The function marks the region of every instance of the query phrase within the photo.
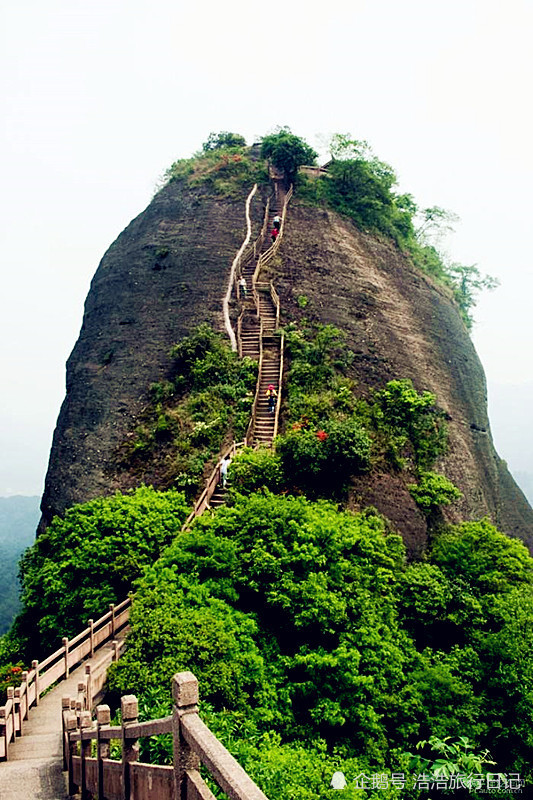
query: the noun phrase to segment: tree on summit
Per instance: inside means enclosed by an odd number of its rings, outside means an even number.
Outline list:
[[[282,127],[276,132],[262,137],[261,156],[270,160],[275,167],[284,171],[289,182],[294,182],[299,166],[306,164],[314,164],[318,154],[301,138],[292,133],[288,127]]]

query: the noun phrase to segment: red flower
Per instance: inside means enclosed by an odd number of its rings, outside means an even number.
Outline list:
[[[328,437],[328,435],[324,430],[320,430],[316,432],[316,434],[317,438],[321,441],[325,441]]]

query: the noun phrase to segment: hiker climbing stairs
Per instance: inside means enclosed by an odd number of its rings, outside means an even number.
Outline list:
[[[263,341],[263,360],[258,382],[258,393],[255,418],[250,442],[254,445],[262,445],[271,446],[275,433],[275,427],[276,417],[275,408],[269,409],[269,387],[273,387],[277,397],[281,392],[280,381],[280,369],[281,361],[280,342],[277,336],[266,336]]]

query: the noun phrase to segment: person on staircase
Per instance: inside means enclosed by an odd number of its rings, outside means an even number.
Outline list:
[[[227,480],[228,469],[230,462],[230,458],[228,454],[221,462],[220,467],[220,478],[223,490],[226,488]]]
[[[271,232],[271,236],[272,242],[273,244],[275,242],[279,233],[278,229],[274,227]]]
[[[247,285],[246,280],[244,276],[242,276],[239,281],[239,284],[240,296],[242,300],[246,300],[247,294]]]
[[[274,413],[277,397],[277,392],[274,385],[270,384],[266,390],[266,394],[268,401],[268,410],[270,413]]]
[[[279,231],[281,226],[281,219],[279,215],[277,214],[276,214],[273,219],[273,227]]]

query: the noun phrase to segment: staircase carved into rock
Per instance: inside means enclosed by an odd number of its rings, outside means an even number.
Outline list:
[[[239,355],[259,361],[258,376],[250,423],[244,442],[232,445],[225,455],[231,459],[240,445],[271,447],[277,433],[281,395],[283,368],[283,349],[284,337],[278,333],[280,313],[280,301],[272,282],[259,281],[262,270],[277,252],[282,239],[288,201],[292,195],[292,188],[286,193],[282,179],[273,179],[273,196],[267,203],[262,231],[258,238],[238,259],[238,268],[232,278],[235,293],[241,304],[241,311],[238,321],[236,337]],[[207,508],[216,508],[225,503],[226,491],[222,483],[219,461],[208,480],[203,492],[185,523],[184,529]],[[277,400],[273,412],[269,407],[267,392],[271,384],[275,389]],[[277,215],[282,219],[277,239],[271,241],[271,232],[274,226],[273,221]],[[244,298],[240,292],[238,280],[242,277],[246,280],[247,293]]]

